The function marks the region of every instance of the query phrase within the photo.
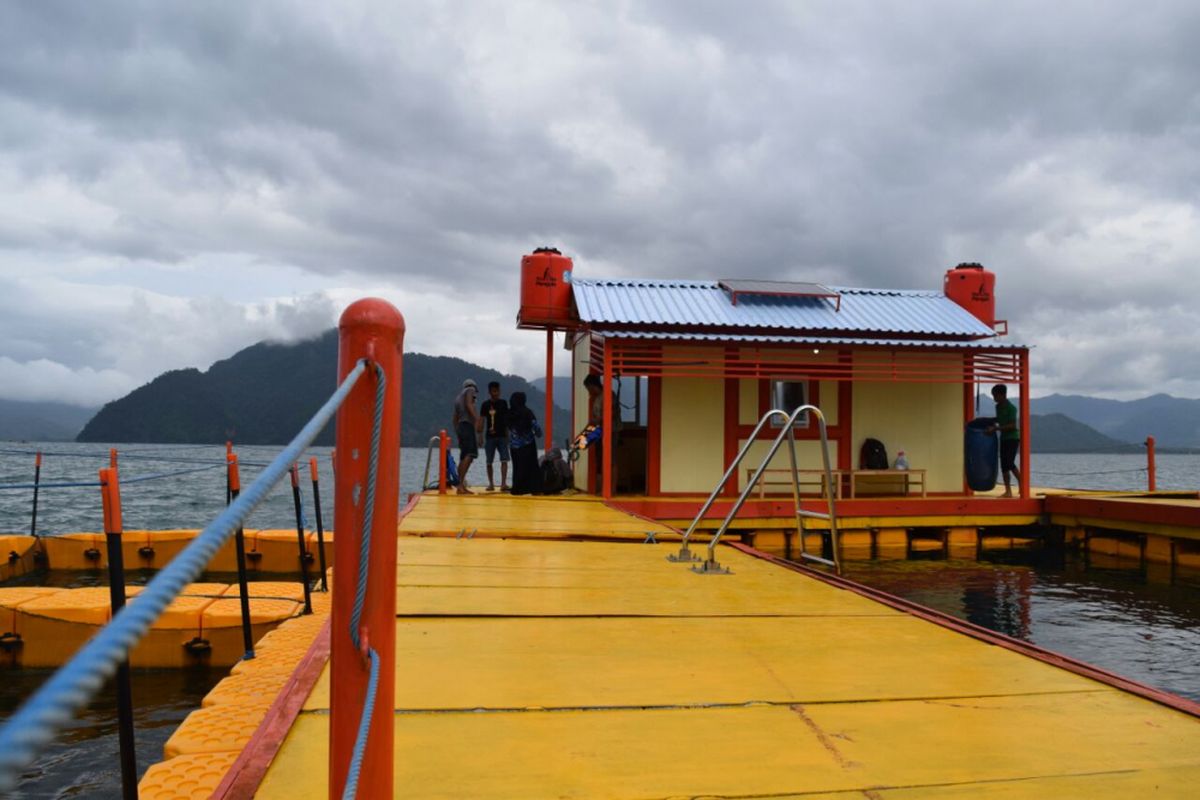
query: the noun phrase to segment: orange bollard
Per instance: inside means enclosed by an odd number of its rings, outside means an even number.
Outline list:
[[[438,490],[439,494],[446,494],[448,478],[447,473],[447,458],[449,450],[449,439],[446,430],[442,429],[439,433],[439,456],[440,460],[439,471],[439,479]]]
[[[405,323],[399,311],[382,299],[370,298],[355,302],[342,314],[339,325],[338,383],[365,357],[372,363],[336,414],[334,550],[338,573],[332,600],[331,642],[329,798],[340,798],[344,791],[368,685],[370,666],[366,656],[368,647],[377,653],[379,677],[373,709],[369,709],[369,732],[359,774],[358,797],[392,797],[394,792],[393,740],[394,736],[395,603],[401,407],[402,352]],[[364,610],[359,624],[360,650],[355,648],[350,629],[359,571],[369,460],[378,380],[374,368],[375,363],[386,373],[373,519],[367,561],[369,565]]]
[[[110,448],[110,468],[116,470],[118,467],[118,452],[116,448]]]
[[[1156,471],[1155,448],[1155,438],[1152,436],[1148,436],[1145,443],[1147,452],[1148,491],[1156,491]]]

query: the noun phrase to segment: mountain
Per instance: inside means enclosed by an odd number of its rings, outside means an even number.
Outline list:
[[[571,410],[572,386],[571,376],[554,376],[554,396],[553,400],[556,407],[569,411]],[[546,381],[545,377],[538,377],[530,380],[529,383],[543,392],[545,391]]]
[[[1030,399],[1031,411],[1038,414],[1060,413],[1089,425],[1104,434],[1120,441],[1138,444],[1143,443],[1148,435],[1154,436],[1158,445],[1165,447],[1192,448],[1200,446],[1200,400],[1173,397],[1165,394],[1158,394],[1132,401],[1121,401],[1070,395],[1053,394],[1046,397]]]
[[[72,441],[89,419],[96,413],[96,409],[51,402],[27,402],[0,399],[0,440],[41,441]]]
[[[78,442],[130,442],[219,443],[231,439],[242,444],[283,444],[290,440],[336,388],[337,332],[331,331],[315,339],[289,344],[260,342],[212,365],[205,373],[193,368],[166,372],[128,395],[105,405],[78,434]],[[465,378],[472,377],[485,395],[488,381],[500,381],[505,398],[514,391],[526,391],[530,408],[540,417],[546,401],[542,392],[518,376],[504,374],[455,358],[406,353],[403,360],[402,417],[402,443],[406,446],[423,446],[443,427],[450,431],[452,403]],[[569,435],[570,426],[567,413],[555,414],[555,440]],[[333,426],[329,425],[317,439],[317,444],[333,444]]]
[[[1107,452],[1138,452],[1142,449],[1136,445],[1122,443],[1103,434],[1091,427],[1062,414],[1052,413],[1043,415],[1031,415],[1030,425],[1031,435],[1030,444],[1031,452],[1040,453],[1081,453],[1102,451]]]

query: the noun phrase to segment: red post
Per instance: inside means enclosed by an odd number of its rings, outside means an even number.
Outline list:
[[[553,362],[554,334],[553,330],[547,330],[546,347],[546,393],[545,414],[543,427],[544,431],[544,449],[549,450],[553,445],[553,399],[554,387]]]
[[[359,381],[338,412],[336,417],[335,502],[335,562],[339,570],[333,593],[331,631],[331,685],[329,798],[342,797],[368,685],[369,665],[365,656],[367,645],[379,655],[379,681],[362,762],[358,797],[391,797],[394,792],[393,745],[395,634],[395,603],[400,444],[402,353],[405,324],[401,313],[385,300],[371,298],[357,301],[346,309],[339,322],[339,382],[365,357],[373,365]],[[357,580],[371,438],[378,381],[373,366],[379,364],[386,378],[373,524],[368,555],[369,567],[366,601],[360,624],[361,651],[355,648],[350,629]]]
[[[1030,417],[1030,373],[1029,350],[1023,350],[1020,356],[1020,424],[1021,437],[1020,442],[1020,497],[1025,499],[1030,497],[1031,466],[1030,462],[1031,444]]]
[[[606,339],[604,345],[604,356],[602,390],[603,427],[602,434],[603,447],[602,452],[602,483],[601,494],[603,498],[608,499],[612,497],[613,479],[612,471],[613,455],[613,448],[616,440],[615,435],[614,413],[612,391],[612,360],[610,356],[610,340]]]
[[[446,430],[442,429],[439,433],[439,477],[438,490],[439,494],[446,494],[448,477],[447,474],[447,458],[449,450],[449,438]]]
[[[114,470],[118,468],[118,452],[116,448],[110,448],[110,468],[114,469]]]
[[[1156,491],[1156,472],[1155,449],[1155,438],[1152,436],[1147,436],[1145,444],[1147,452],[1148,491]]]

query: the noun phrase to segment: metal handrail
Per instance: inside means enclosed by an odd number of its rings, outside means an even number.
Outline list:
[[[721,567],[715,557],[715,548],[733,520],[755,487],[786,437],[789,442],[789,451],[793,480],[793,493],[801,558],[832,566],[840,574],[839,539],[836,522],[836,503],[833,488],[826,422],[819,408],[807,404],[799,407],[786,417],[786,423],[745,488],[708,544],[707,557],[703,565],[693,569],[702,573],[729,573],[728,569]],[[808,512],[801,508],[793,426],[798,416],[808,411],[815,415],[818,423],[827,491],[828,513]],[[806,552],[804,548],[805,517],[829,520],[833,560]],[[764,420],[776,413],[784,413],[776,409],[764,416]]]
[[[430,439],[427,445],[427,450],[426,459],[421,486],[421,492],[430,488],[429,483],[429,475],[433,449],[435,445],[440,447],[441,438],[440,435],[433,435]]]
[[[734,475],[740,464],[754,443],[763,427],[773,418],[777,416],[787,420],[789,414],[779,409],[771,409],[764,414],[748,437],[746,442],[695,517],[683,535],[681,548],[677,554],[668,556],[668,560],[679,562],[691,562],[701,560],[689,550],[688,544],[691,536],[712,505],[723,490],[730,477]],[[790,430],[790,424],[785,428]]]

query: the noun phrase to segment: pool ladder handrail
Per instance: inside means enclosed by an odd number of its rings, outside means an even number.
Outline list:
[[[429,477],[433,448],[436,446],[440,448],[441,439],[441,435],[433,435],[430,439],[427,445],[427,451],[426,458],[421,486],[421,493],[430,488],[429,481]]]
[[[707,547],[707,557],[701,566],[692,568],[695,572],[706,574],[728,574],[729,570],[720,566],[715,557],[715,548],[757,484],[786,437],[789,444],[788,450],[792,477],[793,499],[796,516],[800,558],[831,566],[840,574],[840,546],[836,520],[836,496],[828,446],[827,426],[823,413],[815,406],[806,404],[797,408],[790,414],[780,409],[771,409],[763,415],[743,446],[691,523],[683,536],[680,552],[667,557],[673,562],[693,562],[701,560],[689,550],[688,543],[695,530],[740,465],[765,425],[773,419],[783,417],[784,423],[781,430]],[[822,452],[825,491],[828,509],[827,513],[806,511],[801,506],[794,428],[795,421],[804,413],[812,413],[817,420]],[[832,560],[805,550],[805,518],[828,520],[831,539]]]

